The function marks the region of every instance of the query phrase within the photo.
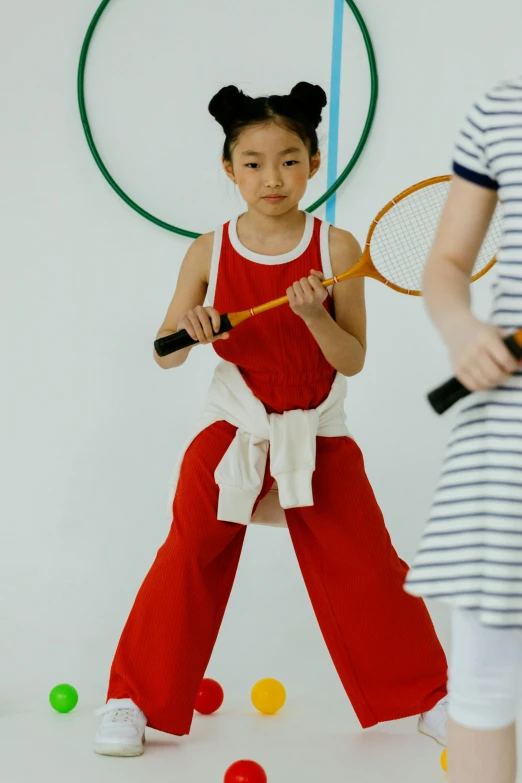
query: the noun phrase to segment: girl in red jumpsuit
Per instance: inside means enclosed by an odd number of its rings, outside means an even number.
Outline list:
[[[222,165],[228,177],[237,185],[249,209],[237,219],[193,242],[183,263],[175,294],[158,337],[185,329],[201,343],[212,343],[232,380],[273,426],[287,426],[292,415],[315,416],[340,384],[363,369],[366,348],[364,291],[361,279],[344,282],[328,294],[320,280],[346,270],[358,260],[361,250],[352,235],[301,212],[298,205],[321,162],[316,130],[327,99],[322,88],[300,82],[289,95],[252,99],[233,87],[223,88],[208,106],[226,134]],[[395,552],[364,469],[362,455],[356,443],[340,427],[338,437],[326,437],[320,434],[312,440],[315,460],[311,488],[313,499],[298,505],[307,471],[295,477],[297,501],[287,500],[284,515],[315,614],[343,686],[363,727],[420,714],[420,730],[444,742],[447,663],[424,604],[403,591],[407,567]],[[95,751],[107,755],[140,755],[143,751],[145,725],[177,736],[189,733],[198,688],[207,668],[233,584],[246,531],[243,497],[241,514],[228,499],[228,513],[219,514],[220,494],[216,471],[236,438],[235,411],[227,410],[198,434],[184,454],[175,491],[172,528],[139,592],[119,644],[112,667],[107,703],[95,741]],[[222,313],[240,311],[282,295],[286,290],[291,304],[245,322],[230,333],[216,337]],[[254,513],[274,486],[272,440],[260,478]],[[190,349],[155,360],[163,368],[179,367],[190,353]],[[277,461],[288,459],[283,447]],[[202,307],[206,297],[212,306]]]

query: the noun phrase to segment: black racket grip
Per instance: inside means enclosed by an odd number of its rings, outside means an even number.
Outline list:
[[[158,356],[162,357],[200,343],[196,340],[192,339],[186,330],[180,330],[180,331],[168,336],[157,339],[154,344],[154,347]],[[221,318],[220,330],[215,334],[222,334],[229,331],[233,328],[228,315],[222,315]]]
[[[428,396],[428,400],[435,411],[440,415],[444,413],[460,400],[471,394],[470,390],[454,377],[433,391]],[[504,341],[505,344],[515,358],[522,359],[522,348],[515,339],[514,336],[509,336]]]

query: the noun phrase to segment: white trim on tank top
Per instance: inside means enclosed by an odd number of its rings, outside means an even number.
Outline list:
[[[237,223],[240,215],[230,221],[229,228],[229,237],[234,250],[240,255],[248,260],[259,264],[268,265],[275,265],[287,263],[297,259],[306,251],[310,244],[313,236],[314,226],[314,217],[309,213],[305,213],[306,219],[305,227],[303,235],[297,247],[287,253],[274,256],[270,256],[256,253],[243,246],[239,239],[237,232]]]
[[[321,225],[320,234],[320,250],[323,272],[327,280],[334,276],[332,268],[329,241],[329,233],[331,225],[330,223],[323,221]],[[332,295],[333,291],[333,286],[329,286],[328,290]]]
[[[206,299],[207,306],[213,306],[214,304],[217,282],[221,252],[224,226],[219,226],[214,232],[213,247],[207,292]]]

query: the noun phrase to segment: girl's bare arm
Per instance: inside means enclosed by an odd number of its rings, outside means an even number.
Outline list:
[[[515,371],[518,365],[503,343],[500,330],[477,319],[471,311],[470,280],[474,264],[489,227],[497,202],[497,191],[477,185],[457,176],[453,180],[448,199],[425,271],[423,291],[427,308],[449,349],[454,370],[459,380],[470,390],[486,389],[500,384],[506,375]]]
[[[346,376],[356,375],[363,369],[366,352],[366,314],[363,279],[356,279],[342,282],[334,287],[334,295],[335,319],[330,316],[323,306],[326,293],[319,281],[324,278],[322,274],[316,273],[309,278],[298,282],[288,292],[292,309],[301,316],[319,345],[326,359],[337,371]],[[330,250],[333,275],[339,275],[356,264],[361,255],[361,248],[353,236],[348,232],[332,227],[330,231]]]
[[[219,339],[228,339],[228,334],[216,337],[214,333],[220,327],[220,315],[214,308],[203,308],[208,285],[213,246],[213,234],[207,234],[198,238],[190,247],[182,264],[175,293],[157,336],[159,338],[172,334],[182,329],[186,329],[192,338],[204,344]],[[167,369],[181,366],[186,360],[192,348],[188,348],[160,358],[154,350],[154,359],[160,367]]]

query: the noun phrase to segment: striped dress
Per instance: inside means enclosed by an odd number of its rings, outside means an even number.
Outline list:
[[[438,599],[457,607],[475,610],[481,622],[488,626],[522,628],[522,374],[519,370],[500,388],[471,395],[461,409],[450,439],[430,518],[416,558],[407,580],[406,590],[413,595]],[[494,273],[492,323],[511,332],[522,328],[522,81],[521,77],[494,88],[472,108],[460,133],[455,153],[454,170],[457,175],[483,187],[498,190],[503,216],[503,239]]]

